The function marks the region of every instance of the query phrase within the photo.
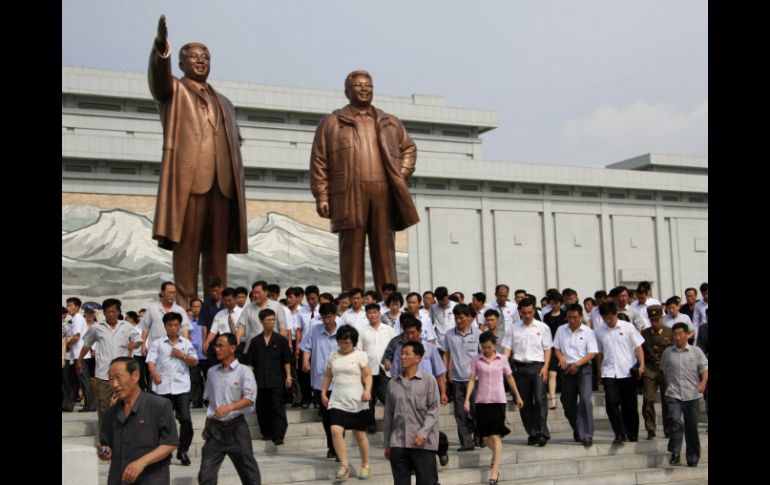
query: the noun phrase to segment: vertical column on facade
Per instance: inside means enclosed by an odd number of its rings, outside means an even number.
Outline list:
[[[658,276],[660,281],[659,292],[659,298],[662,302],[669,296],[673,294],[674,289],[673,286],[671,264],[671,255],[669,238],[669,234],[665,222],[665,212],[663,206],[656,204],[655,221],[655,240],[657,252],[657,264]]]
[[[672,217],[670,220],[670,237],[671,253],[672,267],[673,283],[672,294],[684,296],[684,289],[688,286],[682,281],[681,264],[679,243],[678,218]]]
[[[618,285],[617,280],[614,255],[614,251],[612,241],[613,236],[609,204],[603,202],[600,207],[600,223],[602,243],[603,279],[603,286],[607,291]]]
[[[482,263],[483,278],[485,291],[488,295],[492,295],[498,279],[497,268],[496,237],[494,223],[494,213],[491,208],[490,199],[485,197],[481,199]]]
[[[545,272],[546,288],[559,288],[557,264],[556,244],[554,224],[554,217],[550,201],[543,200],[543,222],[544,228],[545,260]],[[569,282],[564,283],[569,285]]]
[[[413,250],[410,241],[410,276],[412,273],[412,264],[414,261],[417,274],[416,281],[409,282],[414,286],[409,288],[420,292],[433,288],[431,269],[430,215],[428,204],[425,196],[415,196],[415,202],[418,213],[420,217],[420,221],[416,226],[417,238],[417,243],[414,250],[417,254],[417,261],[413,260],[411,254]]]
[[[408,265],[409,282],[399,282],[399,287],[417,288],[421,288],[420,283],[420,278],[419,263],[421,258],[419,256],[419,229],[420,223],[412,226],[407,229],[408,255],[409,267]],[[415,195],[415,205],[417,208],[417,198]]]

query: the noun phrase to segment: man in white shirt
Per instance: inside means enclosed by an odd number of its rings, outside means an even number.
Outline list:
[[[673,328],[674,324],[682,322],[687,325],[688,333],[688,339],[692,342],[694,342],[695,334],[695,328],[692,321],[690,319],[686,314],[680,312],[680,308],[679,299],[676,297],[670,297],[666,302],[666,314],[663,320],[663,325],[669,328]]]
[[[142,331],[142,339],[144,343],[142,349],[142,353],[146,356],[149,347],[156,339],[166,337],[166,332],[163,323],[163,315],[169,312],[175,312],[180,314],[183,318],[181,328],[181,332],[184,337],[189,339],[189,332],[191,328],[187,314],[186,309],[176,303],[177,290],[175,284],[169,280],[161,284],[160,302],[154,303],[150,305],[138,324],[137,328]]]
[[[646,281],[640,282],[636,291],[637,296],[637,300],[630,305],[631,309],[640,317],[642,328],[636,328],[639,332],[651,326],[647,313],[647,307],[654,305],[661,305],[661,302],[651,297],[651,287],[650,283]]]
[[[471,303],[471,307],[476,311],[476,323],[480,331],[485,331],[485,318],[484,314],[489,308],[486,304],[486,295],[482,292],[477,292],[472,295]]]
[[[502,330],[506,331],[513,323],[521,320],[517,307],[517,305],[508,301],[509,291],[510,291],[508,285],[504,284],[498,284],[495,290],[496,301],[489,305],[489,308],[497,310],[500,315],[500,325],[502,326]]]
[[[533,297],[526,297],[518,303],[518,312],[523,318],[506,328],[503,344],[505,358],[509,359],[515,382],[524,404],[520,412],[522,421],[528,436],[528,445],[545,446],[550,438],[547,422],[548,406],[546,385],[548,377],[548,365],[550,361],[553,340],[550,328],[544,323],[535,319],[536,301]]]
[[[226,333],[231,333],[235,335],[237,327],[237,323],[243,310],[236,304],[235,295],[235,290],[229,287],[222,291],[222,298],[225,308],[216,313],[212,322],[211,327],[204,345],[204,351],[208,352],[210,348],[216,340],[217,336]]]
[[[598,351],[597,343],[594,331],[585,325],[581,324],[582,314],[582,309],[580,305],[574,304],[567,307],[567,317],[568,323],[560,326],[557,330],[554,340],[553,348],[563,373],[561,399],[565,414],[573,430],[573,437],[576,442],[580,442],[585,446],[592,446],[593,440],[594,422],[592,400],[592,368],[591,363]]]
[[[83,372],[77,373],[75,367],[75,363],[83,346],[83,338],[88,330],[88,325],[85,319],[80,313],[81,300],[75,296],[66,300],[67,313],[71,318],[68,326],[66,346],[68,350],[65,357],[65,369],[68,379],[68,392],[62,405],[62,410],[68,412],[73,410],[74,402],[77,398],[78,388],[82,389],[84,400],[84,405],[80,412],[90,412],[96,410],[90,383],[90,372],[87,366],[83,367]]]
[[[253,338],[263,332],[263,327],[258,314],[265,308],[270,308],[275,313],[276,321],[275,332],[285,337],[287,336],[287,326],[285,313],[281,305],[277,302],[270,300],[267,296],[268,283],[264,281],[257,281],[252,286],[253,302],[249,304],[243,309],[236,325],[236,337],[239,342],[245,342],[245,346],[239,359],[243,357],[248,351],[250,345]]]
[[[428,341],[435,346],[437,342],[437,337],[430,318],[430,314],[424,311],[420,306],[421,298],[419,293],[415,292],[410,292],[406,298],[406,312],[403,312],[394,328],[394,336],[400,335],[403,331],[401,321],[405,313],[413,316],[421,322],[422,328],[421,336],[423,340]]]
[[[614,302],[606,302],[599,306],[601,315],[606,324],[595,331],[598,347],[597,365],[600,367],[605,389],[605,403],[607,414],[615,435],[614,444],[621,444],[627,439],[632,442],[638,441],[639,417],[636,394],[636,381],[644,375],[644,354],[642,346],[644,339],[632,324],[617,318],[618,309]],[[638,371],[632,368],[638,362],[639,366]],[[639,375],[632,375],[632,371],[637,372]]]
[[[447,350],[443,348],[444,338],[447,332],[454,329],[456,325],[453,311],[456,303],[450,300],[447,288],[441,286],[436,288],[434,294],[436,301],[430,309],[431,320],[437,336],[437,343],[439,348],[442,352]]]
[[[364,302],[364,293],[362,289],[358,288],[354,288],[349,291],[352,306],[341,315],[341,325],[349,325],[359,330],[369,324],[368,323]]]
[[[83,344],[76,365],[76,373],[83,373],[83,360],[86,354],[97,344],[94,351],[95,367],[95,398],[97,409],[97,429],[101,429],[101,423],[104,412],[109,409],[114,392],[108,378],[110,363],[117,357],[130,356],[133,351],[142,344],[142,339],[135,331],[134,327],[125,321],[119,319],[121,300],[109,298],[102,303],[102,309],[105,320],[94,324],[83,338]]]
[[[176,456],[184,466],[189,466],[191,461],[187,454],[193,437],[193,429],[190,414],[190,393],[191,385],[189,368],[198,364],[197,354],[190,340],[179,335],[182,318],[181,314],[174,312],[168,312],[163,317],[164,326],[167,332],[167,336],[156,340],[151,344],[146,360],[152,385],[152,389],[155,394],[170,400],[180,425],[180,441]]]
[[[368,323],[360,328],[360,337],[358,343],[358,348],[367,354],[373,379],[372,388],[372,398],[369,402],[369,423],[367,429],[368,434],[376,434],[375,413],[375,402],[378,398],[384,405],[389,379],[384,368],[380,362],[387,346],[394,335],[393,328],[382,323],[380,317],[380,308],[377,303],[366,305],[365,310]]]

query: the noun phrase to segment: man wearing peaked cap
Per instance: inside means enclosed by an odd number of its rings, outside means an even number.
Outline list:
[[[646,430],[648,434],[646,438],[650,440],[656,437],[656,415],[654,406],[657,399],[656,395],[660,388],[665,437],[669,437],[669,427],[666,419],[668,408],[665,397],[666,387],[666,382],[660,368],[662,355],[666,348],[674,344],[672,329],[663,325],[663,310],[661,305],[651,305],[646,310],[651,326],[641,332],[644,339],[643,350],[644,350],[646,370],[643,377],[643,400],[642,413]]]

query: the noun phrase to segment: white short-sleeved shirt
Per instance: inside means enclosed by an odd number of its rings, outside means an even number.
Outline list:
[[[80,337],[77,343],[71,346],[66,355],[66,359],[71,363],[78,359],[84,343],[84,337],[89,328],[85,319],[81,314],[76,313],[69,322],[69,326],[67,336],[68,339],[78,334]]]
[[[365,307],[363,305],[358,312],[354,311],[353,308],[350,308],[344,312],[341,316],[342,321],[342,325],[349,325],[355,328],[359,331],[365,326],[369,325],[366,315]]]
[[[553,346],[553,340],[550,328],[543,322],[535,320],[529,325],[525,325],[523,319],[506,327],[505,334],[503,341],[503,348],[511,349],[512,353],[512,358],[516,361],[528,363],[531,362],[545,362],[545,351],[549,349]]]
[[[180,336],[173,346],[168,337],[155,340],[148,350],[146,362],[154,364],[157,372],[161,377],[162,382],[158,384],[152,381],[152,390],[159,395],[171,394],[175,395],[182,394],[190,391],[191,385],[189,367],[186,361],[170,355],[174,348],[181,350],[188,356],[192,356],[197,358],[197,354],[190,340]]]
[[[500,324],[502,324],[506,330],[515,322],[521,321],[521,320],[516,303],[506,301],[503,307],[500,306],[496,300],[488,306],[489,308],[497,311],[500,315]]]
[[[222,334],[231,332],[229,325],[228,318],[229,310],[226,308],[216,313],[212,323],[210,333],[222,335]],[[232,320],[237,331],[238,322],[243,309],[236,304],[232,312]]]
[[[582,323],[574,333],[571,329],[568,323],[558,327],[553,343],[553,347],[560,350],[568,364],[576,363],[590,353],[598,353],[598,347],[594,331],[586,325]]]
[[[633,302],[629,306],[631,310],[636,312],[643,323],[642,328],[637,330],[640,332],[644,329],[651,327],[651,324],[647,312],[647,307],[655,305],[662,305],[659,301],[653,298],[648,298],[642,305],[638,300]]]
[[[423,341],[433,341],[437,343],[437,336],[433,327],[432,323],[428,314],[422,314],[421,312],[419,319],[421,323],[421,336]],[[394,328],[394,336],[401,335],[403,332],[400,322],[400,316],[398,321]]]
[[[637,361],[634,350],[643,343],[644,339],[632,324],[619,319],[615,327],[611,328],[607,325],[597,329],[595,333],[599,351],[603,356],[601,374],[602,378],[626,378],[631,377],[630,369]]]
[[[362,369],[370,365],[366,352],[355,349],[347,355],[341,355],[336,351],[331,353],[327,361],[327,368],[332,370],[334,385],[329,402],[328,409],[336,409],[347,412],[356,413],[368,409],[368,403],[362,400],[364,389],[362,378]]]
[[[695,327],[689,316],[683,313],[679,313],[676,318],[672,318],[669,314],[666,315],[663,322],[664,326],[671,328],[677,323],[686,323],[689,333],[695,331]]]
[[[138,325],[140,330],[149,332],[146,343],[148,347],[156,340],[167,336],[164,324],[162,320],[163,316],[167,313],[162,304],[161,302],[150,304]],[[185,331],[191,330],[191,325],[185,309],[174,302],[168,312],[174,312],[179,313],[182,317],[180,335]]]
[[[445,308],[441,306],[438,302],[433,304],[430,311],[431,320],[438,338],[437,344],[441,347],[443,339],[445,334],[456,327],[453,310],[456,305],[456,302],[450,300],[448,306]]]
[[[359,335],[358,345],[358,349],[363,351],[367,354],[372,375],[378,375],[380,371],[380,362],[387,347],[394,335],[394,329],[387,325],[380,323],[377,331],[370,324],[362,328]]]

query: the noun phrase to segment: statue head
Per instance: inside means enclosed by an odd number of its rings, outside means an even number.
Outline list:
[[[184,73],[185,77],[200,82],[205,82],[210,72],[210,53],[207,47],[200,43],[188,43],[181,47],[179,54],[179,67]]]
[[[373,82],[370,74],[364,70],[356,70],[347,75],[345,82],[345,94],[351,105],[359,107],[368,107],[371,103],[373,96]]]

